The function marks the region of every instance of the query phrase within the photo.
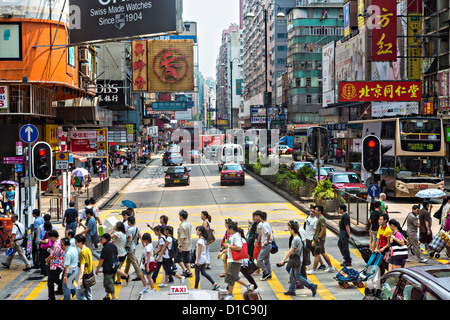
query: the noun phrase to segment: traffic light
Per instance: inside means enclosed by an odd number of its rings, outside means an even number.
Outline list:
[[[365,171],[373,173],[379,170],[381,166],[381,146],[380,139],[376,136],[370,135],[363,138],[362,159],[362,165]]]
[[[318,140],[319,135],[320,137],[320,147],[321,145],[320,154],[321,158],[328,154],[328,143],[329,145],[328,138],[328,131],[326,128],[317,126],[315,127],[311,127],[308,129],[307,144],[307,150],[309,154],[316,158],[317,158]]]
[[[49,144],[45,142],[39,142],[34,145],[32,152],[32,165],[33,169],[32,171],[33,175],[37,180],[42,181],[46,181],[51,177],[53,169],[52,166],[52,152],[51,148]]]

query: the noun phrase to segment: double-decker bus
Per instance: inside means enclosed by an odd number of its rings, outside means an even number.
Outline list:
[[[382,158],[380,170],[376,173],[379,177],[378,183],[382,192],[391,197],[414,197],[417,192],[423,189],[434,188],[444,190],[444,134],[442,120],[438,118],[420,117],[403,117],[397,118],[355,121],[349,122],[347,134],[348,156],[347,163],[361,163],[362,138],[371,134],[378,136],[381,142]],[[361,168],[361,177],[367,186],[372,184],[370,173],[366,172]]]

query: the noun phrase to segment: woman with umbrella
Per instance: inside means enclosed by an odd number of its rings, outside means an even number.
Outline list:
[[[136,204],[133,202],[129,200],[126,200],[122,201],[122,203],[126,208],[127,206],[127,211],[129,212],[129,216],[133,216],[134,218],[135,214],[134,209],[137,208]]]
[[[82,168],[77,168],[73,170],[72,173],[74,177],[74,187],[77,192],[79,197],[82,192],[82,188],[84,184],[84,180],[83,177],[87,176],[89,173],[86,169]]]

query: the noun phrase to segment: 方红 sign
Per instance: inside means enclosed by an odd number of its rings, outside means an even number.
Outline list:
[[[360,102],[365,101],[369,102],[378,101],[421,101],[421,81],[355,81],[353,82],[339,82],[339,102]]]
[[[377,19],[372,29],[372,61],[397,61],[397,1],[372,0],[372,6],[378,8],[379,12],[375,13]]]

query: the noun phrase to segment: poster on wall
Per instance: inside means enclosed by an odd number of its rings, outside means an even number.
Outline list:
[[[9,109],[9,86],[7,85],[0,85],[0,110],[5,110]]]

